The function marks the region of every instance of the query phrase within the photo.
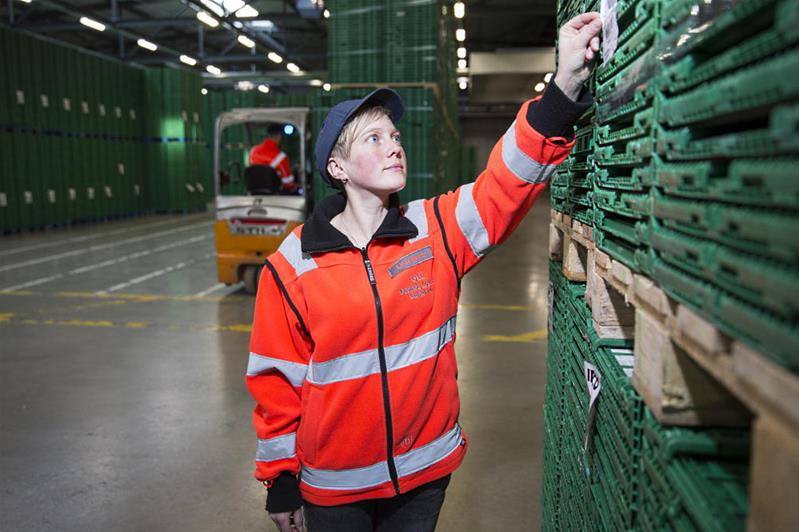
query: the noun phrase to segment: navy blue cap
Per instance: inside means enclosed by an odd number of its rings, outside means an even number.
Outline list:
[[[404,104],[398,93],[390,89],[382,88],[374,91],[361,99],[346,100],[337,104],[331,108],[324,121],[316,139],[315,150],[316,166],[326,184],[332,185],[332,180],[327,171],[327,163],[334,146],[342,130],[348,121],[356,112],[364,107],[382,106],[390,110],[392,120],[396,123],[404,113]]]

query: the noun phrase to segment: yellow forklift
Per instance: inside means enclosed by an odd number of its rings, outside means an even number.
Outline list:
[[[312,206],[312,176],[307,150],[309,139],[307,124],[309,108],[253,108],[239,109],[221,113],[215,122],[213,159],[214,163],[216,220],[215,227],[216,262],[219,281],[227,285],[243,282],[246,291],[252,294],[256,292],[259,276],[265,258],[276,250],[287,235],[296,227],[304,222]],[[290,157],[294,177],[299,187],[291,191],[285,191],[275,169],[268,165],[250,165],[249,155],[251,148],[260,142],[269,126],[275,124],[283,125],[284,133],[281,148]]]

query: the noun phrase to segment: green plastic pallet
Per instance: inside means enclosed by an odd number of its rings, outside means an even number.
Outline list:
[[[627,127],[617,128],[610,125],[599,126],[596,131],[596,143],[602,146],[619,142],[630,140],[651,134],[653,126],[655,122],[655,108],[649,108],[641,111],[632,116],[633,124]]]
[[[643,193],[625,192],[597,187],[595,187],[592,194],[594,205],[604,210],[617,215],[640,219],[648,217],[652,210],[652,201],[649,193]]]

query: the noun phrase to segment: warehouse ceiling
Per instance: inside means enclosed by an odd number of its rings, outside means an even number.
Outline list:
[[[238,80],[266,81],[274,86],[307,85],[309,79],[324,79],[326,68],[326,23],[321,10],[312,8],[313,0],[253,0],[248,2],[227,0],[32,0],[8,0],[0,3],[0,23],[123,61],[148,66],[162,65],[191,68],[178,60],[181,53],[199,61],[195,68],[204,72],[208,84],[231,84]],[[551,0],[466,0],[466,13],[463,23],[466,33],[465,45],[469,52],[487,52],[536,47],[551,47],[555,39],[555,2]],[[198,20],[197,13],[202,10],[214,13],[220,25],[213,29]],[[79,23],[80,17],[86,17],[105,25],[105,31],[97,31]],[[222,79],[205,72],[206,65],[214,65],[226,74]],[[150,51],[136,44],[140,37],[158,46],[158,50]],[[283,61],[279,64],[265,58],[269,51],[280,55]],[[288,61],[296,64],[302,72],[292,74],[286,68]],[[254,41],[254,48],[250,48],[238,41],[241,35]],[[241,11],[243,4],[251,12]]]

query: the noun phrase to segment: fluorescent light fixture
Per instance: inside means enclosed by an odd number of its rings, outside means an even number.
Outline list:
[[[260,85],[258,85],[258,91],[265,94],[269,93],[270,89],[269,86],[262,84]]]
[[[208,26],[212,28],[216,28],[220,23],[213,17],[204,11],[199,11],[196,16],[198,20],[199,20]]]
[[[87,17],[81,17],[79,21],[81,24],[101,32],[105,30],[106,26],[103,24]]]
[[[221,1],[217,2],[214,0],[201,0],[201,3],[212,12],[220,17],[224,17],[224,8],[220,5]]]
[[[458,63],[458,69],[466,69],[467,67],[467,61],[464,59],[459,59],[457,65]]]
[[[216,76],[220,76],[222,72],[218,67],[211,65],[206,65],[206,70],[210,73]]]
[[[331,91],[332,88],[330,83],[324,83],[322,86],[323,90],[327,92]]]
[[[313,79],[309,81],[310,86],[319,87],[323,86],[323,81],[318,79]]]
[[[278,64],[282,63],[283,59],[281,56],[274,52],[270,52],[267,54],[267,58],[273,62]]]
[[[456,18],[460,19],[464,18],[465,14],[465,4],[462,2],[456,2],[453,7],[454,11],[454,15]]]
[[[537,92],[541,92],[543,91],[545,87],[545,83],[541,82],[540,82],[535,85],[534,90]]]
[[[327,19],[328,18],[330,18],[330,11],[328,9],[324,9],[323,13],[323,17]]]
[[[181,55],[180,57],[180,61],[190,66],[194,66],[197,64],[197,60],[193,58],[186,55]]]
[[[148,50],[153,52],[157,50],[157,45],[149,41],[141,38],[137,40],[137,45]]]
[[[457,57],[460,59],[465,59],[467,55],[467,51],[465,47],[459,47],[457,50]]]
[[[291,62],[290,62],[286,64],[287,71],[288,70],[293,73],[298,73],[300,72],[300,68],[295,64]]]
[[[256,44],[255,41],[244,35],[239,35],[237,40],[241,44],[249,48],[254,48]]]
[[[235,21],[234,20],[233,25],[236,29],[242,29],[244,26],[245,25],[241,22],[239,21]]]
[[[246,23],[250,26],[250,28],[262,30],[266,31],[270,31],[274,29],[275,25],[271,20],[257,20]]]
[[[237,89],[243,91],[249,91],[255,89],[255,85],[252,82],[248,81],[239,81],[236,86]]]
[[[259,16],[259,12],[256,9],[249,5],[245,5],[244,7],[235,12],[235,16],[239,18],[253,18]]]
[[[464,81],[460,81],[462,82],[459,82],[459,88],[462,90],[466,90],[468,87],[468,83]]]
[[[201,90],[201,94],[203,95],[207,95],[208,94],[208,90],[206,88],[202,88]]]
[[[547,83],[549,83],[553,75],[553,73],[547,73],[544,78],[544,82]]]
[[[468,77],[464,76],[459,76],[456,81],[459,83],[463,83],[464,82],[468,83],[469,79]]]
[[[24,3],[29,3],[27,4],[31,3],[32,0],[20,0]]]
[[[459,42],[464,42],[466,38],[466,34],[465,29],[461,28],[460,28],[456,30],[456,40]]]

